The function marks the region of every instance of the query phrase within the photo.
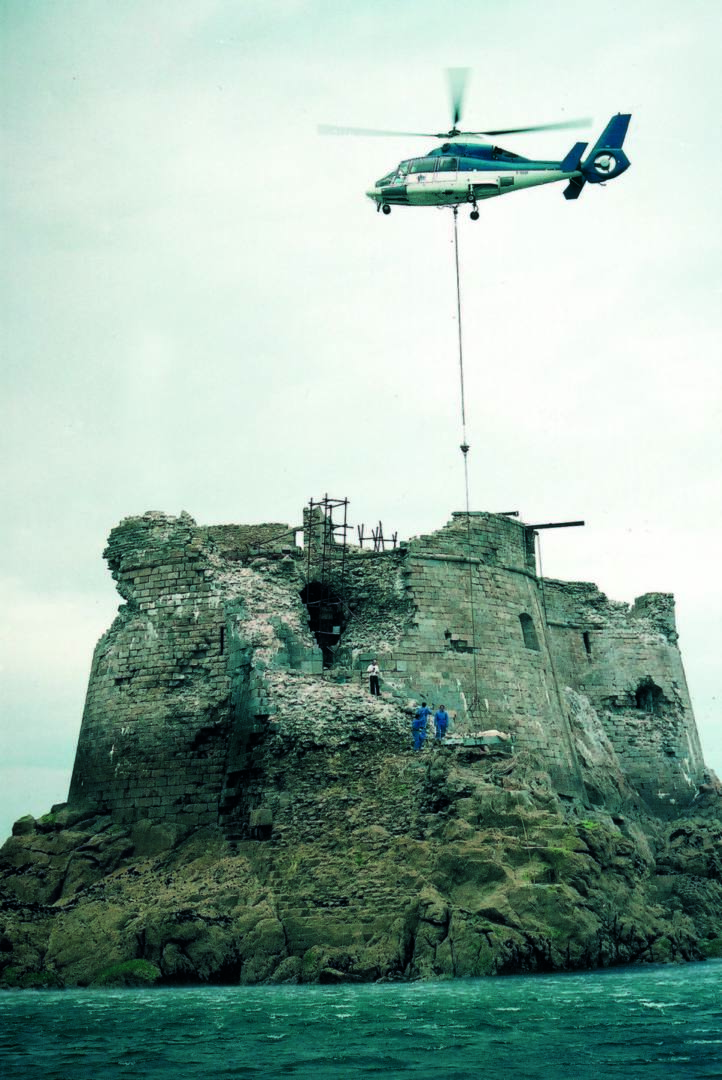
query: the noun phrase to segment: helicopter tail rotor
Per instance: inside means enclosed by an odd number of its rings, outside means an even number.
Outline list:
[[[569,182],[563,193],[566,200],[576,200],[580,195],[586,183],[602,183],[619,175],[629,167],[630,163],[622,148],[632,114],[618,114],[611,119],[584,161],[581,160],[587,144],[578,142],[560,164],[560,170],[564,173],[570,174]]]
[[[600,183],[615,178],[627,169],[631,163],[622,149],[632,114],[619,113],[611,119],[581,166],[581,171],[585,180],[591,183]]]

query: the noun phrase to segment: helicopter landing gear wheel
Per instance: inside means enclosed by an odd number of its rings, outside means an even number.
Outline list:
[[[383,213],[386,215],[389,215],[391,211],[391,207],[387,204],[383,204],[381,208]]]
[[[473,221],[477,221],[480,215],[478,209],[475,205],[470,214],[470,219]]]

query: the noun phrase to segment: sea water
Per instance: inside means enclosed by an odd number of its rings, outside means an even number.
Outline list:
[[[450,1078],[602,1080],[614,1077],[645,1080],[722,1077],[722,960],[693,965],[641,967],[572,975],[512,977],[429,983],[371,985],[230,987],[0,992],[0,1075],[6,1080],[115,1080],[119,1078],[301,1078],[412,1077],[444,1080]]]

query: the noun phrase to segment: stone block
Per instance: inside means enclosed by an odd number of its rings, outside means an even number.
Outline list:
[[[249,819],[249,824],[251,828],[268,827],[272,825],[273,821],[273,816],[272,811],[268,808],[256,808],[250,812]]]

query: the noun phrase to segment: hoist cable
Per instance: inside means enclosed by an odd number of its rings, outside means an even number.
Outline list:
[[[463,446],[467,446],[466,437],[466,421],[463,361],[461,306],[458,237],[458,207],[454,205],[453,210],[456,276],[457,296],[457,314],[459,358],[460,393],[462,429]],[[468,480],[467,482],[467,505],[468,503]],[[466,463],[466,452],[463,457]]]
[[[466,420],[461,309],[461,300],[458,239],[458,207],[454,206],[453,211],[456,279],[457,293],[457,313],[459,365],[462,441],[461,447],[464,465],[467,535],[467,558],[469,570],[469,599],[472,635],[472,652],[474,683],[474,697],[469,711],[472,716],[477,709],[479,701],[475,617],[473,590],[473,574],[468,461],[468,453],[469,447],[466,436]]]

